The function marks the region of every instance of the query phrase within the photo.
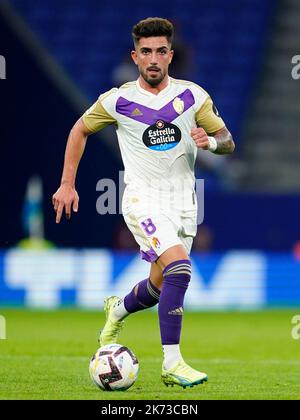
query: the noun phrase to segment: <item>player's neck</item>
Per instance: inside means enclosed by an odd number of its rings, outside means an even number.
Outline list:
[[[144,80],[142,76],[139,77],[138,82],[141,88],[155,95],[157,95],[168,86],[169,82],[169,77],[167,74],[160,84],[154,87],[153,87],[148,83]]]

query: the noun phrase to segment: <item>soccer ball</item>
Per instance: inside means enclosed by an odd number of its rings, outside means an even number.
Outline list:
[[[133,385],[137,378],[139,367],[138,360],[130,349],[120,344],[109,344],[98,349],[91,359],[89,367],[89,371],[91,378],[96,386],[103,390],[110,391],[124,391]]]

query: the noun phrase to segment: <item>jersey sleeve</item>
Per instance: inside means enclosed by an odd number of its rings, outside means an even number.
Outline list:
[[[218,112],[212,101],[211,97],[208,97],[200,108],[195,114],[195,118],[197,125],[201,127],[209,134],[213,133],[219,130],[225,126],[225,124]]]
[[[103,101],[109,96],[110,92],[100,95],[97,101],[82,115],[82,119],[84,123],[88,130],[94,133],[102,129],[108,125],[117,123],[116,119],[110,115],[107,111],[104,106]]]

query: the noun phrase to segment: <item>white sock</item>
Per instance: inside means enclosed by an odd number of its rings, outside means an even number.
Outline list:
[[[129,312],[125,309],[124,300],[122,299],[120,299],[118,303],[114,306],[113,313],[113,317],[118,321],[120,321],[127,317],[129,314]]]
[[[164,359],[163,363],[163,367],[167,370],[171,368],[182,358],[179,344],[174,344],[172,345],[163,345]]]

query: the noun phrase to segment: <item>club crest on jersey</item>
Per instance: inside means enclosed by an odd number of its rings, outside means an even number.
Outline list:
[[[180,142],[182,134],[179,128],[175,125],[170,123],[166,123],[166,122],[162,120],[158,120],[157,122],[146,129],[143,134],[143,143],[149,148],[153,150],[160,151],[165,151],[174,148]]]
[[[183,101],[178,97],[176,97],[173,102],[172,104],[174,109],[175,109],[175,110],[179,115],[183,113],[184,109],[184,105],[185,106]]]

